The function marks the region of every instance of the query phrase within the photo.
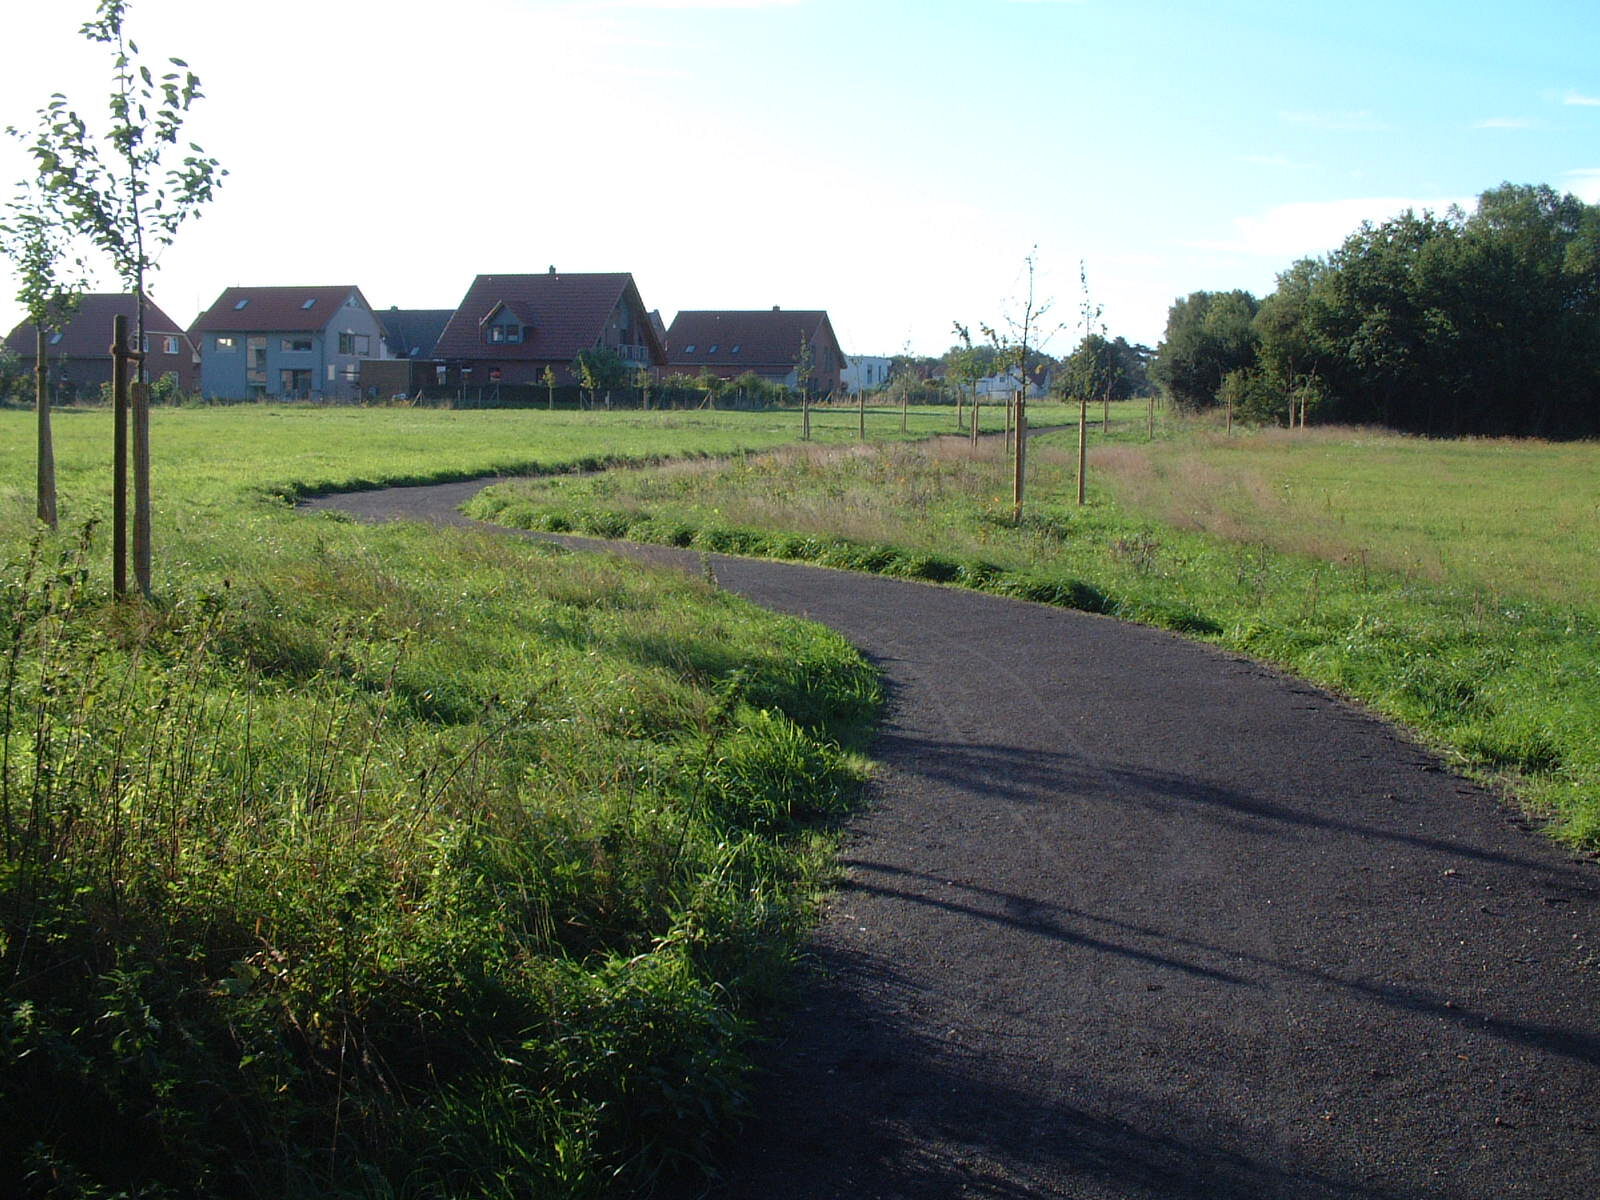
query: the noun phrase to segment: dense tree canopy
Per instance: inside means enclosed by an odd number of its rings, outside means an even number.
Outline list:
[[[1229,371],[1246,371],[1234,387],[1256,398],[1264,416],[1287,411],[1290,393],[1314,391],[1320,417],[1427,433],[1586,436],[1600,435],[1600,209],[1548,187],[1505,184],[1481,196],[1474,212],[1406,213],[1378,225],[1364,224],[1327,258],[1299,261],[1279,276],[1277,290],[1261,303],[1250,324],[1250,353],[1244,356],[1237,315],[1243,293],[1196,293],[1173,304],[1156,367],[1158,379],[1177,402],[1192,406],[1211,404]],[[1225,330],[1216,329],[1218,307],[1226,308]],[[1217,371],[1230,354],[1233,365]]]
[[[1223,380],[1231,372],[1255,363],[1257,336],[1252,325],[1259,305],[1248,291],[1237,290],[1226,292],[1196,292],[1175,302],[1170,309],[1165,336],[1150,367],[1151,376],[1181,406],[1193,408],[1214,404]]]

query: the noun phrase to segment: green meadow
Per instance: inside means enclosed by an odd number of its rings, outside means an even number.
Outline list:
[[[159,409],[154,415],[156,594],[151,603],[112,601],[106,565],[110,420],[101,410],[56,413],[63,530],[46,536],[32,524],[32,415],[0,410],[0,1193],[22,1196],[601,1196],[704,1170],[712,1143],[744,1110],[748,1040],[786,999],[787,968],[830,876],[835,824],[853,806],[868,768],[861,754],[881,699],[874,672],[837,634],[753,608],[703,580],[471,530],[361,525],[289,504],[310,492],[505,474],[472,508],[503,523],[777,556],[963,586],[1141,620],[1258,655],[1378,707],[1472,771],[1499,778],[1577,848],[1600,847],[1600,616],[1595,603],[1595,446],[1430,442],[1357,431],[1221,435],[1166,419],[1149,442],[1143,406],[1130,403],[1091,431],[1090,504],[1075,505],[1076,429],[1043,435],[1031,447],[1028,513],[1015,524],[1002,440],[953,437],[950,408],[870,408],[863,442],[854,407],[815,410],[812,443],[798,444],[798,412],[580,412],[282,408]],[[1067,425],[1075,411],[1035,405],[1035,426]]]
[[[1151,442],[1138,404],[1118,406],[1110,435],[1092,426],[1088,504],[1076,505],[1076,430],[1043,435],[1030,448],[1029,502],[1021,525],[1012,522],[1008,462],[997,440],[976,449],[953,437],[916,445],[786,447],[763,454],[571,479],[515,480],[480,495],[471,511],[508,524],[594,533],[803,560],[970,587],[1147,622],[1250,653],[1371,705],[1447,755],[1459,768],[1497,780],[1575,847],[1600,848],[1600,545],[1600,449],[1591,443],[1441,442],[1356,430],[1222,432],[1169,420]]]

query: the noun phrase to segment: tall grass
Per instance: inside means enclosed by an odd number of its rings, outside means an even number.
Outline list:
[[[296,516],[262,494],[276,469],[258,449],[256,466],[166,462],[167,566],[154,604],[116,604],[106,596],[99,538],[9,534],[0,573],[0,1194],[23,1196],[596,1196],[631,1190],[704,1162],[709,1139],[744,1107],[743,1048],[753,1022],[783,989],[786,966],[829,871],[830,821],[851,804],[863,770],[855,751],[879,699],[874,674],[837,635],[755,610],[702,581],[484,535]],[[382,453],[354,438],[331,450],[345,476],[382,477]],[[464,441],[449,469],[474,467]]]
[[[959,442],[779,450],[727,462],[609,473],[595,479],[522,481],[494,488],[474,501],[473,511],[505,523],[581,531],[803,560],[971,587],[1148,622],[1245,651],[1373,704],[1452,756],[1461,767],[1500,778],[1574,846],[1600,849],[1600,604],[1594,600],[1593,526],[1581,523],[1599,465],[1594,447],[1439,445],[1354,433],[1205,440],[1144,447],[1131,425],[1123,443],[1101,448],[1091,463],[1091,504],[1073,505],[1075,453],[1045,437],[1032,453],[1031,505],[1021,525],[1011,522],[1001,450]],[[1318,525],[1303,518],[1306,506],[1273,503],[1305,474],[1238,471],[1237,459],[1283,454],[1329,472],[1341,469],[1325,455],[1333,446],[1370,500]],[[1470,491],[1448,485],[1452,466],[1465,458],[1491,497],[1515,493],[1528,462],[1564,460],[1565,497],[1525,496],[1519,512],[1483,523],[1491,533],[1457,553],[1449,540],[1482,509]],[[1520,528],[1519,567],[1472,547],[1506,544]],[[1415,537],[1441,538],[1422,560],[1452,564],[1442,575],[1416,566]],[[1384,460],[1396,454],[1415,457],[1413,472],[1388,472]]]

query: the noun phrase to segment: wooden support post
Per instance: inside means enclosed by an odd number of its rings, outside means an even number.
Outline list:
[[[37,518],[54,530],[58,524],[55,473],[48,384],[47,339],[43,322],[36,325],[36,358],[35,369],[37,436]]]
[[[1076,501],[1079,506],[1086,504],[1086,459],[1087,437],[1087,407],[1088,399],[1086,391],[1080,398],[1080,417],[1078,435],[1078,463]]]
[[[133,501],[132,538],[134,580],[142,595],[148,599],[152,593],[152,518],[152,501],[149,426],[149,387],[142,381],[131,385]]]
[[[1025,399],[1020,392],[1015,400],[1016,408],[1015,432],[1016,438],[1013,465],[1014,523],[1020,524],[1023,513],[1025,482],[1026,447],[1027,439],[1026,434],[1027,424]]]
[[[119,598],[127,592],[127,528],[128,418],[129,362],[132,357],[127,344],[127,317],[119,315],[114,318],[113,338],[110,350],[113,362],[113,494],[112,503],[113,525],[113,562],[112,566],[113,594]]]

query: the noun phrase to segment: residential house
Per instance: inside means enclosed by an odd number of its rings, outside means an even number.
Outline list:
[[[1009,402],[1020,390],[1024,372],[1014,366],[1003,372],[976,380],[976,390],[979,397],[989,403]],[[1027,386],[1026,399],[1041,400],[1049,397],[1055,384],[1056,364],[1045,355],[1030,358],[1027,374]]]
[[[390,357],[397,359],[428,360],[433,358],[434,348],[456,310],[406,310],[392,307],[377,314],[385,331],[385,341]]]
[[[355,399],[360,397],[360,364],[367,359],[388,357],[384,328],[358,288],[352,285],[308,287],[229,287],[195,322],[190,331],[201,352],[201,392],[208,397],[219,399],[281,398],[286,399]]]
[[[846,391],[853,395],[865,390],[869,391],[883,387],[888,382],[892,364],[892,358],[885,356],[848,355],[846,359],[846,365],[841,374],[841,382]]]
[[[697,376],[707,372],[727,380],[749,372],[792,388],[798,385],[798,364],[803,347],[808,347],[812,363],[806,387],[816,395],[840,390],[845,358],[825,310],[785,310],[775,305],[771,310],[738,311],[708,310],[679,312],[669,328],[667,339],[668,370]]]
[[[630,273],[558,273],[553,267],[545,274],[478,275],[436,343],[432,356],[444,364],[451,385],[539,384],[547,367],[562,385],[577,382],[576,359],[585,350],[601,348],[613,351],[627,364],[656,371],[666,363],[662,345]]]
[[[137,304],[135,294],[89,293],[81,296],[76,311],[63,330],[47,332],[45,353],[52,392],[58,402],[98,398],[101,385],[110,383],[112,376],[111,346],[115,317],[126,317],[130,343],[137,327]],[[183,391],[194,392],[198,381],[197,354],[186,332],[147,297],[145,307],[146,376],[152,383],[172,374]],[[22,362],[22,368],[31,372],[36,364],[36,329],[30,321],[18,325],[6,339],[6,345]]]

